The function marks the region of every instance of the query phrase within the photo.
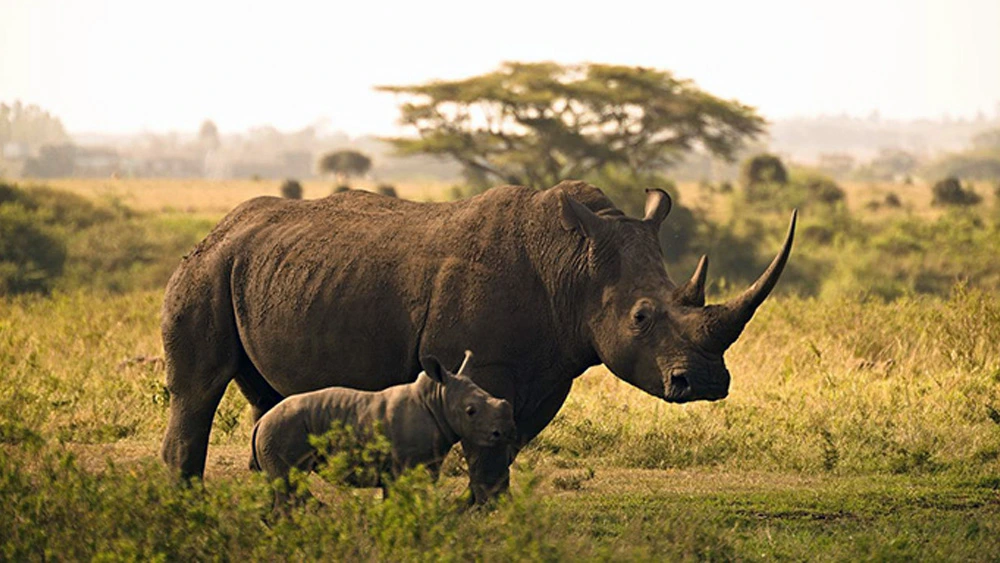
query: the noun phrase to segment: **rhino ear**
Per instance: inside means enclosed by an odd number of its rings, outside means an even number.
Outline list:
[[[566,230],[575,230],[589,238],[596,238],[604,228],[603,220],[594,213],[588,208],[571,197],[568,196],[564,193],[560,193],[560,200],[561,222]]]
[[[421,365],[424,371],[427,375],[431,379],[439,383],[444,384],[446,377],[445,369],[437,358],[431,355],[426,355],[421,358]]]
[[[647,197],[644,210],[644,221],[652,224],[658,229],[671,210],[672,205],[672,201],[669,195],[664,191],[660,189],[646,189]]]

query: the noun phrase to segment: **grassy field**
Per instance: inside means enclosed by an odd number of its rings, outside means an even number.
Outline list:
[[[958,292],[948,300],[920,299],[881,304],[786,299],[769,302],[728,356],[735,377],[731,397],[720,403],[674,406],[652,399],[596,367],[578,380],[562,413],[517,461],[512,501],[490,513],[459,518],[452,504],[463,482],[461,463],[453,459],[443,486],[436,489],[416,480],[392,521],[381,501],[341,492],[328,507],[300,515],[295,530],[257,526],[252,538],[237,528],[197,528],[198,517],[258,523],[266,513],[266,484],[246,470],[250,410],[232,387],[217,414],[203,496],[174,489],[155,459],[167,404],[157,328],[160,292],[152,291],[105,297],[86,293],[7,300],[0,307],[0,468],[0,493],[5,500],[0,526],[13,532],[4,548],[9,559],[19,559],[35,549],[57,549],[61,537],[82,557],[108,549],[145,557],[156,552],[206,557],[220,541],[250,558],[348,556],[350,543],[377,528],[394,540],[368,539],[362,552],[366,559],[469,553],[454,542],[479,544],[487,559],[585,557],[603,559],[659,558],[728,559],[910,559],[996,560],[1000,546],[1000,366],[994,346],[1000,338],[1000,301],[990,295]],[[330,543],[322,552],[284,551],[283,539],[309,540],[306,531]],[[88,544],[62,535],[68,512],[90,523]],[[153,520],[121,523],[120,489],[133,490],[131,508]],[[155,536],[182,522],[191,536],[180,541]],[[173,494],[180,498],[167,513],[157,507]],[[46,530],[47,540],[30,536],[33,529]]]
[[[232,205],[252,195],[277,192],[278,183],[74,180],[51,183],[97,201],[122,201],[148,215],[107,222],[71,241],[70,258],[98,240],[129,241],[147,261],[128,265],[119,275],[147,280],[131,286],[123,281],[86,287],[81,281],[121,268],[90,258],[67,270],[75,285],[58,285],[52,294],[0,298],[0,548],[0,560],[294,559],[433,560],[1000,560],[1000,303],[997,293],[961,284],[938,294],[902,294],[884,301],[845,292],[806,297],[780,296],[768,300],[726,358],[734,377],[728,400],[673,406],[643,394],[597,366],[578,379],[562,412],[515,462],[512,495],[490,511],[464,512],[456,500],[466,481],[458,454],[450,457],[441,485],[432,487],[420,473],[407,477],[388,501],[313,481],[326,503],[275,521],[269,514],[269,484],[247,470],[250,410],[233,385],[220,406],[212,433],[205,487],[178,488],[157,459],[168,403],[158,325],[162,292],[154,282]],[[921,188],[847,186],[849,208],[874,223],[886,212],[863,206],[872,191]],[[972,260],[988,263],[990,230],[953,245]],[[903,202],[918,221],[934,222],[943,212],[922,199],[923,190]],[[793,259],[805,264],[823,249],[804,235]],[[899,264],[910,272],[933,266],[938,258],[919,249],[921,259]],[[403,194],[439,197],[445,186],[398,187]],[[698,187],[681,186],[685,204],[697,203]],[[306,183],[306,198],[322,194],[326,187]],[[884,264],[891,254],[879,246],[872,258]]]
[[[37,182],[94,199],[118,198],[129,206],[141,211],[178,211],[203,214],[223,214],[243,201],[259,195],[280,195],[281,180],[237,180],[126,178],[61,178]],[[845,192],[847,205],[853,213],[863,213],[873,216],[892,214],[892,209],[872,210],[865,207],[872,201],[882,201],[892,192],[904,202],[904,210],[925,217],[935,217],[942,211],[931,206],[931,193],[928,185],[922,182],[910,185],[882,182],[848,182],[841,185]],[[450,184],[429,180],[393,184],[400,197],[416,200],[441,200],[449,196]],[[698,204],[724,211],[728,207],[721,204],[724,196],[720,194],[704,194],[697,183],[679,183],[677,190],[686,205]],[[306,180],[302,182],[304,197],[308,199],[323,197],[330,194],[334,186],[330,180]],[[992,205],[995,198],[993,187],[985,182],[975,186],[976,192],[984,198],[984,206]],[[374,191],[376,187],[371,181],[356,182],[355,188]]]

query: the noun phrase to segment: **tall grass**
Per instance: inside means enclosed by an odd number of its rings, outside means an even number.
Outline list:
[[[1000,450],[1000,359],[994,349],[1000,338],[1000,299],[990,294],[958,288],[949,298],[911,297],[889,302],[785,298],[767,302],[726,358],[734,377],[730,398],[720,402],[672,406],[642,393],[597,367],[578,379],[565,407],[533,447],[566,457],[587,457],[632,467],[683,467],[716,466],[802,471],[885,472],[997,469]],[[0,435],[8,442],[29,431],[47,438],[93,443],[123,439],[157,440],[165,424],[167,397],[163,379],[158,330],[159,291],[112,296],[76,292],[48,298],[27,297],[0,302]],[[229,389],[217,415],[213,443],[245,445],[250,425],[249,409],[234,388]]]
[[[725,466],[730,468],[861,473],[953,470],[974,472],[1000,469],[1000,360],[995,347],[1000,338],[1000,301],[994,295],[957,289],[947,300],[923,297],[904,298],[890,303],[787,298],[766,304],[727,357],[734,379],[728,400],[670,407],[614,378],[602,368],[596,368],[577,381],[567,403],[550,428],[540,436],[536,448],[565,455],[606,457],[609,463],[651,468]]]
[[[122,468],[112,463],[97,472],[83,469],[73,455],[53,446],[37,446],[10,452],[0,447],[0,530],[0,558],[13,561],[46,560],[223,560],[552,561],[572,559],[695,559],[732,558],[733,548],[720,527],[691,518],[640,522],[614,540],[593,543],[587,529],[567,528],[553,507],[534,494],[535,480],[523,479],[510,496],[501,499],[491,511],[469,511],[432,484],[423,468],[407,473],[394,483],[385,502],[336,485],[328,489],[324,506],[311,500],[305,508],[283,514],[271,512],[272,489],[259,474],[247,479],[214,481],[210,487],[178,485],[155,463]]]

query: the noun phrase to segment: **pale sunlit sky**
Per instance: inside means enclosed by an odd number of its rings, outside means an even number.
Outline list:
[[[876,110],[885,118],[995,115],[1000,101],[1000,0],[683,1],[638,2],[623,0],[596,3],[505,0],[496,2],[372,1],[303,2],[92,0],[0,0],[0,101],[20,100],[41,105],[61,118],[71,132],[195,131],[202,120],[211,117],[225,133],[269,123],[283,129],[299,129],[325,116],[330,128],[354,134],[396,132],[396,100],[391,95],[372,92],[372,85],[422,82],[436,78],[459,78],[490,71],[504,60],[619,63],[668,69],[717,95],[755,105],[767,118],[844,113],[863,117]]]

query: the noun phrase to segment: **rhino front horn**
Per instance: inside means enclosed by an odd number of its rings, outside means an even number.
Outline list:
[[[717,317],[717,322],[713,323],[717,329],[717,333],[713,335],[716,342],[723,350],[735,342],[757,309],[768,296],[778,281],[789,256],[792,247],[798,211],[794,209],[782,248],[762,275],[748,288],[740,295],[724,304],[714,308],[714,312]]]

